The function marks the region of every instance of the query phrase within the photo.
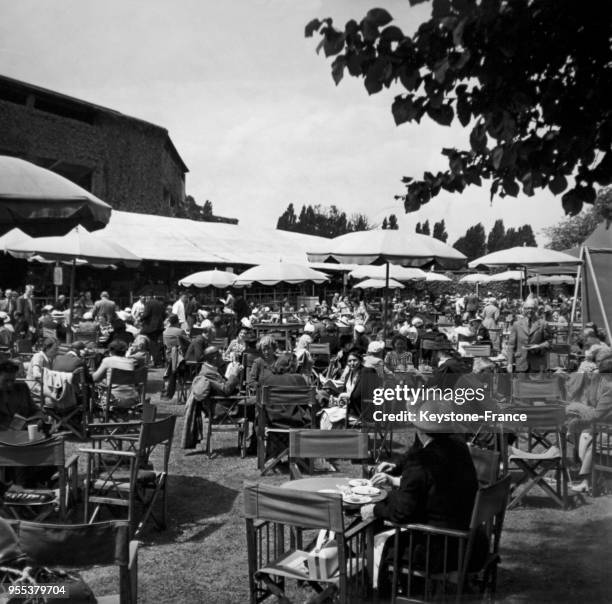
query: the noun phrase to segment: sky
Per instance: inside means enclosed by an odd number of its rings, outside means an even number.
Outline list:
[[[441,147],[467,148],[468,133],[457,124],[443,128],[425,117],[420,124],[394,125],[390,107],[398,87],[369,97],[362,80],[347,77],[336,87],[330,75],[330,61],[315,53],[317,38],[304,38],[304,27],[312,18],[332,17],[340,27],[350,18],[361,19],[372,6],[384,6],[406,33],[412,33],[431,11],[430,2],[413,7],[405,0],[47,0],[0,0],[0,74],[80,98],[165,127],[188,168],[185,191],[201,203],[211,200],[216,214],[240,218],[241,224],[272,227],[290,202],[298,209],[305,204],[335,205],[348,213],[365,213],[375,225],[392,212],[398,216],[401,229],[412,230],[418,221],[445,219],[452,244],[470,226],[481,221],[488,231],[498,217],[509,227],[530,223],[540,243],[547,241],[540,230],[564,218],[560,200],[547,192],[538,192],[535,196],[489,200],[488,188],[469,187],[461,194],[442,193],[416,213],[406,215],[394,196],[403,193],[402,176],[420,177],[425,170],[434,172],[446,167]]]

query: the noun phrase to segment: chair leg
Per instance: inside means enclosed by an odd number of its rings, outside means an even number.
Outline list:
[[[208,421],[207,425],[206,446],[206,450],[205,448],[206,453],[210,458],[211,454],[211,448],[212,430],[214,411],[214,403],[209,406]]]

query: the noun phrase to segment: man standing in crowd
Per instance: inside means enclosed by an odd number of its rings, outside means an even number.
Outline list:
[[[181,328],[186,331],[190,328],[187,321],[187,309],[188,297],[186,293],[182,293],[177,301],[173,304],[171,312],[178,317],[179,323]]]
[[[161,349],[159,341],[163,332],[164,310],[163,304],[154,296],[150,296],[144,300],[144,309],[141,318],[142,325],[140,333],[147,336],[150,340],[150,352],[155,366],[161,365]]]
[[[20,312],[23,320],[28,324],[28,327],[34,330],[36,326],[36,318],[33,295],[34,290],[34,286],[30,284],[26,285],[24,294],[17,299],[17,303],[16,312]]]
[[[545,352],[550,346],[551,334],[545,321],[536,316],[536,303],[535,299],[528,298],[523,305],[523,316],[518,318],[511,327],[508,345],[508,362],[507,371],[526,372],[534,373],[544,370],[546,366],[546,357]]]
[[[140,323],[145,307],[145,297],[140,295],[137,300],[132,306],[131,310],[131,314],[133,318],[135,323]]]
[[[93,310],[93,318],[95,319],[100,316],[104,316],[108,322],[112,322],[115,317],[116,309],[116,305],[114,301],[110,300],[108,292],[104,291],[100,294],[100,299],[95,302]]]

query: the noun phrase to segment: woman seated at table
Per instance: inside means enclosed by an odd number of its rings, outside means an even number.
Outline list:
[[[415,425],[418,437],[407,453],[397,464],[384,462],[378,466],[372,480],[373,485],[391,487],[386,499],[376,504],[362,506],[361,513],[364,520],[375,518],[385,520],[400,524],[409,523],[425,524],[447,529],[468,530],[478,485],[475,469],[467,446],[464,440],[449,433],[454,426],[421,419],[419,414]],[[392,561],[393,529],[376,536],[374,546],[379,555],[375,556],[375,577],[378,578],[376,563],[382,559],[387,562]],[[429,564],[430,571],[442,569],[444,553],[443,541],[432,537]],[[441,413],[453,411],[454,403],[450,401],[430,401],[424,403],[422,410],[432,413]],[[417,541],[413,563],[422,569],[425,565],[425,538],[414,537]],[[448,568],[455,568],[457,552],[456,547],[448,547]],[[379,587],[383,594],[390,581],[390,577],[381,574]],[[401,557],[408,544],[408,534],[400,536]],[[478,553],[486,554],[486,540],[477,544]]]
[[[259,353],[259,358],[255,359],[247,376],[247,388],[249,392],[254,392],[257,388],[272,372],[272,368],[276,360],[277,343],[271,336],[263,335],[257,344],[256,348]]]
[[[245,340],[248,330],[246,327],[241,327],[236,337],[229,344],[223,355],[224,361],[236,361],[240,362],[242,355],[245,350],[246,346]]]
[[[304,333],[297,341],[294,351],[297,367],[296,366],[297,372],[310,379],[312,375],[312,371],[314,362],[310,352],[310,346],[312,343],[312,336],[308,333]]]
[[[340,380],[339,394],[336,396],[323,393],[318,397],[323,402],[327,399],[328,406],[322,410],[320,418],[320,428],[326,430],[345,427],[346,423],[346,415],[349,414],[349,423],[359,417],[361,413],[361,397],[362,393],[361,382],[363,369],[362,362],[362,351],[358,348],[352,348],[347,355],[347,367]]]
[[[109,348],[110,356],[103,358],[101,364],[92,376],[94,382],[106,383],[107,374],[109,369],[116,369],[132,371],[136,370],[136,363],[135,359],[126,357],[128,346],[123,340],[115,340],[110,343]],[[118,406],[124,408],[129,408],[135,406],[139,401],[138,393],[134,385],[130,384],[117,384],[112,387],[111,394],[114,398],[114,403]]]
[[[414,368],[412,354],[408,350],[408,345],[407,338],[399,334],[393,337],[392,342],[393,350],[389,352],[385,355],[384,362],[385,367],[390,371],[393,372],[399,371],[404,372]]]
[[[27,370],[26,380],[31,393],[33,397],[37,402],[41,400],[41,389],[43,370],[52,368],[53,361],[58,352],[58,341],[54,338],[43,338],[39,351],[33,355]]]
[[[140,334],[136,336],[126,355],[129,358],[134,359],[137,368],[148,367],[150,360],[150,355],[149,351],[150,345],[150,339],[145,335]]]

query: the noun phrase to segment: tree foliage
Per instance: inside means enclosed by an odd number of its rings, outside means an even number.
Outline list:
[[[175,217],[184,218],[198,221],[213,222],[232,224],[238,224],[238,219],[214,215],[213,205],[210,200],[206,200],[203,206],[197,203],[193,196],[187,195],[184,202],[178,205],[175,212]]]
[[[334,205],[327,207],[321,205],[309,206],[302,205],[299,216],[296,216],[294,205],[290,203],[277,222],[277,229],[315,235],[330,238],[351,232],[367,230],[372,227],[364,214],[354,214],[348,217],[346,213],[341,211]]]
[[[453,246],[456,249],[466,255],[469,261],[484,255],[486,252],[485,244],[486,240],[485,229],[481,222],[468,228],[465,235],[457,240]]]
[[[548,228],[542,229],[549,240],[547,247],[556,250],[562,251],[582,244],[595,229],[602,220],[610,220],[612,205],[612,187],[607,187],[600,190],[594,205],[577,215],[566,219]]]
[[[487,242],[487,249],[488,253],[490,253],[504,249],[505,235],[505,228],[504,223],[502,219],[497,219],[488,235]]]
[[[384,216],[381,226],[382,230],[398,230],[399,228],[397,217],[395,214],[390,214],[388,218]]]
[[[431,231],[430,227],[429,220],[426,220],[426,221],[422,223],[418,222],[415,229],[416,233],[418,233],[423,234],[429,236],[431,235]]]
[[[470,149],[442,149],[448,160],[448,170],[434,174],[426,172],[419,181],[404,176],[407,192],[401,196],[406,211],[416,211],[441,191],[461,192],[469,185],[481,186],[483,179],[490,181],[490,194],[516,197],[521,189],[528,196],[545,187],[560,198],[565,212],[575,216],[585,204],[595,202],[595,186],[612,184],[612,83],[611,10],[609,1],[582,3],[570,0],[433,0],[431,18],[420,26],[413,36],[405,35],[385,9],[371,9],[361,21],[349,20],[341,30],[334,27],[331,19],[314,19],[305,28],[307,38],[318,32],[321,37],[317,50],[323,50],[326,57],[335,57],[330,68],[336,85],[346,74],[362,78],[369,95],[398,84],[401,88],[391,107],[395,123],[418,122],[425,116],[446,127],[456,120],[470,131]],[[413,5],[424,0],[409,0]]]
[[[446,242],[448,238],[448,234],[446,230],[445,221],[443,218],[441,221],[434,223],[433,232],[433,237],[443,242]]]
[[[468,228],[465,234],[455,242],[454,247],[466,255],[471,260],[485,254],[518,246],[528,246],[533,247],[537,245],[531,225],[525,224],[517,228],[510,227],[506,231],[503,220],[497,220],[488,235],[487,237],[483,225],[479,223]]]

